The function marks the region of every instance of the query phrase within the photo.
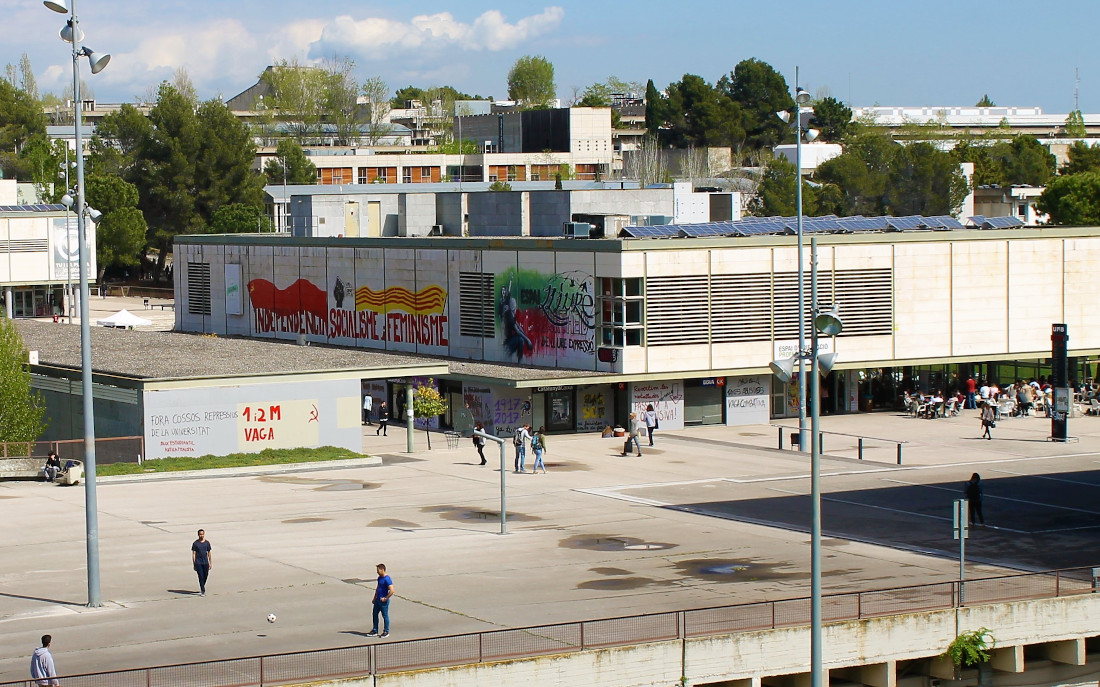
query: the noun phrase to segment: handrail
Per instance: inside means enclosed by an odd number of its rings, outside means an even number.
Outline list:
[[[863,460],[863,449],[865,440],[896,444],[897,448],[896,455],[896,464],[902,465],[902,446],[910,442],[904,440],[888,439],[824,430],[819,430],[818,443],[820,452],[824,453],[824,443],[823,438],[825,434],[837,436],[844,436],[858,438],[858,459]],[[798,428],[793,426],[779,425],[770,425],[778,429],[778,450],[784,450],[783,443],[783,430],[797,430]],[[797,432],[792,435],[792,445],[798,443],[794,438],[798,436]]]
[[[144,684],[161,684],[158,673],[170,674],[173,686],[253,687],[392,673],[402,671],[481,663],[603,648],[810,625],[809,596],[784,599],[551,624],[319,650],[311,650],[65,676],[61,680],[78,680],[83,687],[110,687],[125,682],[124,675]],[[962,582],[957,580],[856,592],[839,592],[822,596],[826,623],[1030,599],[1053,598],[1098,592],[1092,568],[1085,567],[978,578]],[[0,687],[31,687],[32,679],[0,683]]]

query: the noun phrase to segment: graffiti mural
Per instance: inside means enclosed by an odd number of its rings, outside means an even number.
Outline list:
[[[595,310],[594,281],[591,275],[575,272],[546,274],[533,270],[511,268],[495,276],[497,290],[496,317],[497,336],[508,360],[553,366],[593,367],[595,352]]]
[[[354,302],[350,297],[351,285],[338,276],[334,280],[331,296],[334,306],[330,308],[327,293],[307,279],[299,279],[282,290],[266,279],[253,279],[247,285],[253,312],[255,333],[298,333],[326,338],[344,338],[362,342],[402,342],[428,346],[445,347],[448,343],[447,317],[446,313],[447,291],[435,284],[415,292],[396,285],[376,292],[365,285],[354,290]]]

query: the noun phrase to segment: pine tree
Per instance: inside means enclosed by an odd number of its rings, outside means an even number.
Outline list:
[[[0,442],[33,442],[44,432],[46,425],[44,421],[45,405],[40,394],[32,390],[30,373],[27,364],[27,350],[12,320],[0,317]]]

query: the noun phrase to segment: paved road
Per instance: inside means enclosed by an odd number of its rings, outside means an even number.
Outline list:
[[[0,482],[0,681],[22,679],[39,634],[52,633],[60,671],[72,673],[366,643],[374,563],[388,564],[396,584],[393,639],[808,595],[807,455],[775,450],[775,430],[768,427],[708,428],[664,432],[642,459],[618,457],[619,441],[586,435],[553,437],[547,475],[508,474],[508,536],[499,535],[499,470],[478,466],[473,446],[404,455],[404,434],[393,426],[387,439],[364,431],[364,449],[382,458],[382,465],[319,471],[140,482],[102,482],[98,491],[103,608],[87,609],[82,490],[28,482]],[[855,461],[847,437],[827,438],[824,571],[826,592],[888,587],[954,579],[958,572],[945,509],[973,470],[985,475],[989,527],[972,538],[973,576],[1042,564],[1054,549],[1085,565],[1096,548],[1096,466],[1100,456],[1100,418],[1075,419],[1070,429],[1081,441],[1066,445],[1044,441],[1050,422],[1026,417],[1000,424],[996,442],[976,441],[977,420],[970,417],[931,421],[876,414],[824,418],[828,430],[907,440],[904,466],[893,465],[893,445],[868,449],[870,461]],[[189,551],[197,527],[204,527],[214,547],[215,562],[206,598],[198,597]],[[273,611],[280,619],[272,626],[264,618]]]

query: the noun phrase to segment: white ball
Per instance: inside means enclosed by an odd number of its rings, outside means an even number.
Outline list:
[[[276,615],[272,613],[267,615],[267,621],[270,623],[275,623],[277,619]]]

